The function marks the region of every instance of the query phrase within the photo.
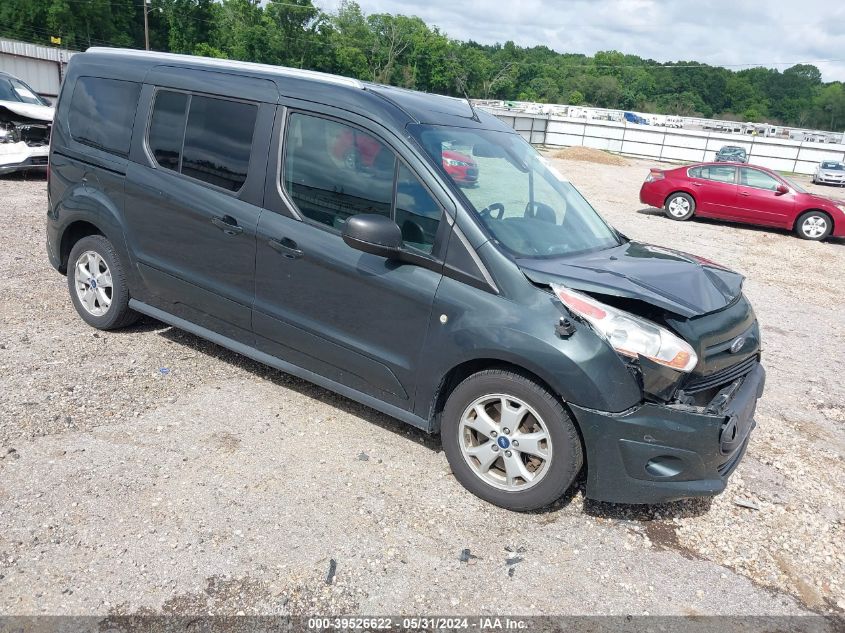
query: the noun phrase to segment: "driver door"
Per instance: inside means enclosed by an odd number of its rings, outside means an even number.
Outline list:
[[[342,240],[341,231],[348,218],[359,213],[378,213],[398,220],[407,248],[439,260],[448,231],[442,210],[428,190],[381,137],[361,125],[312,112],[280,112],[276,121],[286,120],[284,131],[276,130],[276,143],[284,133],[284,151],[275,153],[282,164],[268,175],[265,196],[266,211],[260,218],[257,233],[256,290],[253,318],[258,348],[336,382],[405,409],[412,409],[416,384],[416,366],[428,330],[434,296],[442,274],[419,266],[405,265],[350,248]]]

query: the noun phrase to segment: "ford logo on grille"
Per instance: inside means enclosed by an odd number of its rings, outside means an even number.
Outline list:
[[[736,353],[740,351],[743,347],[746,341],[745,337],[742,336],[737,338],[731,343],[730,348],[730,353]]]

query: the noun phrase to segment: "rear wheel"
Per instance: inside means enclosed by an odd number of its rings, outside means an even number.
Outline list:
[[[681,221],[689,220],[694,214],[695,210],[695,201],[691,196],[685,193],[679,192],[670,195],[667,199],[665,205],[665,214],[671,219]]]
[[[800,216],[796,222],[795,229],[798,236],[803,239],[815,241],[819,241],[825,239],[831,232],[833,227],[831,218],[826,214],[820,211],[807,211]]]
[[[128,307],[129,295],[124,272],[119,258],[113,246],[108,239],[100,235],[92,235],[80,239],[72,248],[68,259],[67,282],[73,304],[79,314],[89,325],[102,330],[115,329],[131,325],[141,316]]]
[[[559,498],[571,484],[584,463],[580,439],[573,423],[566,410],[556,397],[532,379],[519,373],[503,370],[486,370],[470,376],[454,389],[445,406],[441,428],[442,444],[454,475],[465,488],[486,501],[511,510],[524,511],[544,507]]]

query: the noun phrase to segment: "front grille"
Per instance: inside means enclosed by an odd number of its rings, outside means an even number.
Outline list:
[[[684,385],[683,390],[685,394],[693,394],[729,384],[739,378],[750,372],[759,361],[758,355],[755,355],[738,364],[728,367],[706,376],[696,378]]]
[[[20,137],[27,145],[32,147],[45,146],[49,144],[49,126],[45,125],[21,125],[19,128]]]
[[[466,176],[469,178],[477,178],[478,174],[478,169],[476,168],[467,168],[466,172]]]
[[[32,157],[30,160],[32,165],[39,166],[44,166],[48,164],[48,157],[44,156],[38,157]]]

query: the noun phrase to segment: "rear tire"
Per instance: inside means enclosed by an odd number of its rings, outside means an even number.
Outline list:
[[[110,330],[125,327],[137,321],[141,315],[129,308],[129,294],[124,271],[118,254],[108,239],[100,235],[92,235],[80,239],[72,248],[68,259],[67,276],[68,288],[74,307],[85,322],[99,330]]]
[[[826,213],[819,211],[807,211],[800,215],[795,224],[795,231],[798,236],[803,239],[813,241],[820,241],[829,236],[833,228],[832,220]]]
[[[670,195],[666,200],[664,208],[666,216],[677,221],[685,221],[689,219],[694,215],[696,206],[695,200],[688,194],[681,192],[677,192]]]
[[[534,510],[548,505],[562,496],[572,483],[584,463],[580,438],[572,420],[561,402],[544,387],[524,374],[505,370],[485,370],[470,376],[457,386],[448,399],[443,412],[441,431],[442,444],[453,473],[458,481],[473,494],[490,503],[514,511]]]

